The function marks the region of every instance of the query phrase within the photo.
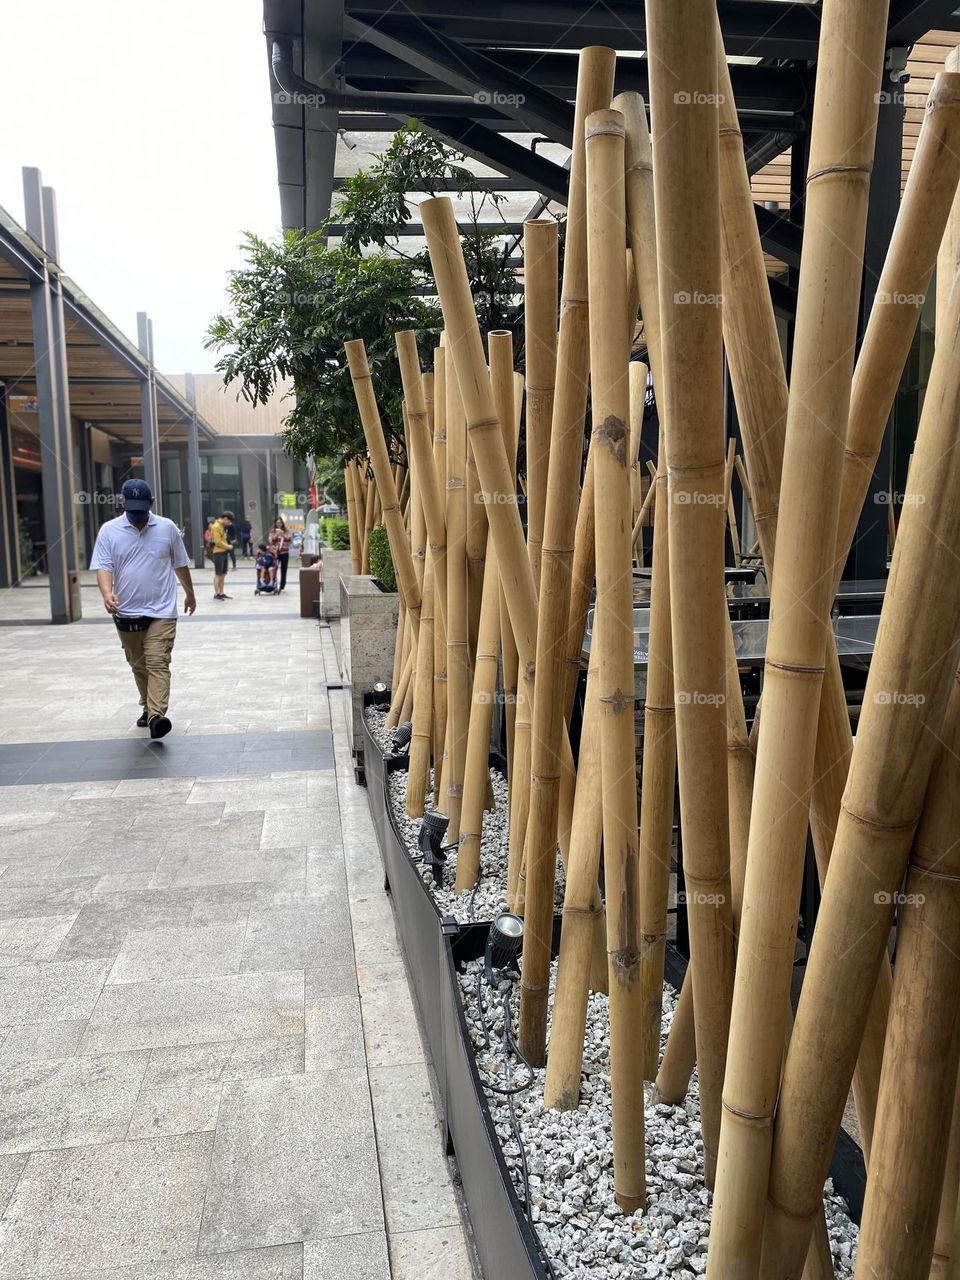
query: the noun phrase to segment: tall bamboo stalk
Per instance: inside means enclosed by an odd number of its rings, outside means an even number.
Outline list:
[[[716,64],[712,4],[705,0],[654,0],[647,6],[657,237],[660,266],[660,314],[669,425],[666,437],[669,486],[670,587],[681,809],[689,903],[696,1025],[706,1180],[713,1184],[733,972],[730,906],[724,700],[726,603],[723,586],[723,405],[721,338]]]
[[[558,308],[558,224],[554,218],[527,220],[524,224],[524,314],[527,387],[526,425],[527,541],[535,583],[539,589],[550,442],[556,375]]]
[[[446,628],[447,652],[447,757],[443,772],[445,810],[449,817],[451,832],[459,834],[470,703],[469,618],[467,560],[467,425],[460,396],[456,372],[448,370],[446,379],[447,467],[447,495],[446,518],[447,537]]]
[[[492,543],[487,547],[464,777],[464,791],[458,847],[456,886],[458,893],[473,888],[479,875],[484,802],[489,781],[488,762],[491,728],[499,665],[500,619],[500,581],[495,548]],[[494,399],[508,455],[515,436],[512,339],[509,331],[495,331],[489,335],[488,344]]]
[[[588,324],[584,130],[586,118],[598,109],[608,109],[612,94],[615,59],[614,50],[591,46],[580,52],[564,258],[560,324],[557,352],[557,380],[550,440],[550,455],[541,558],[536,664],[538,694],[533,703],[530,802],[527,836],[525,922],[518,1044],[529,1062],[542,1065],[545,1057],[550,955],[557,849],[557,823],[562,744],[565,730],[563,649],[557,642],[568,620],[573,543],[570,503],[580,475],[590,357]],[[617,265],[621,303],[616,326],[623,333],[625,312],[623,252]]]
[[[958,1262],[957,1251],[958,1206],[960,1202],[960,1107],[957,1100],[960,1095],[960,1074],[954,1089],[952,1121],[948,1143],[948,1150],[940,1201],[933,1256],[930,1271],[931,1280],[956,1280],[955,1274]]]
[[[960,411],[960,293],[955,286],[931,372],[894,557],[815,937],[808,962],[795,1028],[783,1073],[770,1178],[764,1257],[771,1276],[790,1276],[793,1261],[805,1245],[863,1034],[870,1002],[883,961],[891,907],[904,872],[956,660],[955,621],[960,605],[960,585],[947,557],[960,551],[960,462],[956,446]],[[829,1068],[821,1059],[829,1045]]]
[[[363,488],[364,498],[364,512],[363,535],[361,559],[361,573],[367,576],[370,572],[369,545],[369,537],[374,524],[374,513],[375,483],[372,476],[368,474],[367,466],[365,463]]]
[[[468,588],[468,661],[472,672],[477,647],[487,543],[487,524],[483,496],[480,490],[475,463],[469,448],[467,454],[465,503],[467,516],[467,526],[465,548]]]
[[[637,803],[636,770],[627,763],[635,759],[631,507],[631,478],[628,460],[630,429],[629,346],[622,320],[626,304],[623,116],[609,108],[589,115],[585,127],[590,326],[590,364],[596,450],[597,601],[594,640],[598,650],[597,669],[603,802],[602,806],[609,980],[612,1115],[615,1195],[621,1208],[630,1213],[643,1206],[645,1198],[643,1073],[636,1069],[642,1034],[642,1007],[639,975]]]
[[[422,817],[428,784],[432,744],[432,733],[435,600],[435,576],[433,551],[428,546],[423,584],[420,626],[416,661],[412,724],[412,737],[410,742],[406,802],[406,815],[411,818]]]
[[[954,198],[937,257],[937,287],[935,323],[938,332],[942,324],[949,295],[950,284],[960,269],[960,191]],[[952,73],[960,72],[960,45],[949,50],[944,62],[944,71]]]
[[[354,575],[360,575],[362,564],[362,535],[358,515],[358,501],[357,497],[358,485],[356,464],[351,460],[347,465],[344,471],[344,475],[351,558],[351,568]]]
[[[924,802],[923,816],[913,846],[898,923],[896,968],[867,1189],[858,1246],[856,1274],[864,1280],[927,1280],[931,1267],[950,1128],[943,1121],[952,1109],[960,1048],[956,1013],[960,989],[960,790],[960,684],[955,680],[941,735],[941,745]]]
[[[445,521],[446,448],[446,373],[445,352],[442,346],[434,349],[434,427],[433,446],[434,464],[444,508],[443,572],[437,562],[435,576],[434,714],[434,781],[435,803],[441,810],[444,802],[440,788],[447,719],[447,670],[445,617],[446,613],[446,544]]]

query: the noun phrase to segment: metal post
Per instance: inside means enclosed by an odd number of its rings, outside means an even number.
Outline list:
[[[57,380],[58,424],[62,464],[63,506],[65,525],[65,545],[68,571],[77,572],[81,566],[78,554],[76,485],[75,481],[73,425],[70,408],[68,360],[62,289],[58,267],[49,273],[51,300],[51,318],[54,360],[54,374]],[[43,218],[42,227],[43,245],[49,260],[59,265],[59,243],[55,192],[50,186],[42,186],[41,191]]]
[[[192,410],[188,425],[187,471],[186,480],[189,497],[190,527],[190,544],[195,566],[198,570],[204,568],[204,521],[203,523],[198,421],[196,409],[196,392],[194,375],[188,372],[185,376],[185,393]]]
[[[11,587],[18,584],[21,574],[19,539],[19,526],[16,499],[16,490],[11,437],[6,410],[6,386],[0,382],[0,587]]]
[[[51,618],[55,624],[71,622],[64,500],[65,485],[62,472],[67,460],[62,455],[60,423],[59,379],[55,371],[55,355],[52,316],[52,300],[48,267],[45,260],[42,280],[30,283],[30,296],[42,471],[43,501],[47,567],[49,578]],[[44,242],[42,186],[40,172],[35,168],[24,168],[23,173],[27,232],[42,246]]]
[[[152,327],[146,312],[137,312],[138,348],[147,360],[147,371],[140,376],[141,408],[141,417],[143,436],[143,458],[144,478],[153,491],[155,498],[154,511],[159,513],[162,509],[162,497],[160,489],[159,448],[155,376],[153,361]]]
[[[864,271],[858,341],[862,339],[879,281],[900,204],[905,93],[901,77],[907,54],[907,49],[888,49],[881,87],[876,146],[870,192],[864,258]],[[892,414],[885,429],[883,441],[843,577],[857,579],[878,579],[886,577],[888,556],[888,523],[892,484],[891,465]],[[894,508],[894,515],[899,516],[899,508]]]

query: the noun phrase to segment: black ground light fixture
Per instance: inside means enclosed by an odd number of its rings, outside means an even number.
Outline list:
[[[402,723],[392,730],[391,738],[392,744],[392,754],[393,758],[401,757],[407,752],[412,738],[412,722],[408,721]]]
[[[441,812],[436,810],[424,812],[418,838],[418,844],[422,854],[422,863],[430,872],[436,885],[442,885],[447,849],[454,846],[444,846],[443,842],[449,823],[449,816]]]
[[[524,923],[521,917],[509,912],[502,911],[493,920],[490,927],[484,958],[484,973],[487,983],[496,988],[500,977],[506,972],[507,976],[518,973],[517,961],[523,941]]]

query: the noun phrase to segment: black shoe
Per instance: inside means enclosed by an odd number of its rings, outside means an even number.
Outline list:
[[[164,737],[171,731],[172,727],[171,721],[165,715],[154,715],[149,722],[150,737],[155,740]]]
[[[214,594],[213,599],[216,600],[222,600],[226,598],[223,594]]]
[[[228,595],[224,594],[221,594],[219,598],[219,599],[224,600],[229,600],[233,598]]]
[[[147,708],[143,707],[140,717],[136,720],[136,725],[141,728],[148,727],[149,723],[149,716]]]

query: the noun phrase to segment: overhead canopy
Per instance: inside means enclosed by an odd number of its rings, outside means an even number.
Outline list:
[[[63,296],[71,415],[93,424],[115,438],[140,446],[142,441],[141,382],[151,369],[149,360],[96,307],[77,285],[60,273],[57,264],[50,264],[51,273],[59,275]],[[6,385],[8,408],[14,421],[20,420],[29,428],[32,415],[17,409],[36,395],[35,362],[29,282],[40,279],[44,264],[43,250],[7,213],[0,208],[0,378]],[[192,410],[185,396],[155,372],[160,443],[185,443]],[[199,426],[201,438],[213,438],[215,433],[201,416]]]

